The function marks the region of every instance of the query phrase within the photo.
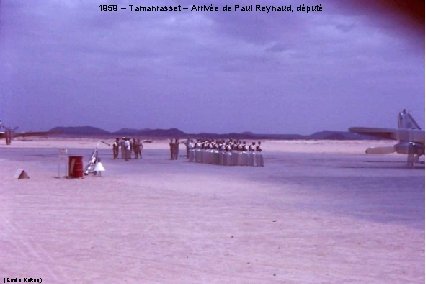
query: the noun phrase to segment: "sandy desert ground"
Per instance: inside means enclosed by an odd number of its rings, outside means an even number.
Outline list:
[[[0,278],[42,278],[43,283],[424,283],[424,164],[408,170],[403,155],[366,156],[362,153],[368,146],[393,144],[381,141],[264,141],[265,168],[219,166],[189,163],[182,156],[176,161],[170,161],[166,141],[144,144],[143,160],[114,160],[106,144],[100,144],[100,152],[106,171],[102,177],[87,176],[83,179],[65,179],[65,161],[58,158],[59,149],[67,148],[69,154],[84,155],[87,162],[97,141],[92,139],[43,139],[34,141],[15,141],[9,146],[0,144]],[[15,180],[14,175],[17,168],[26,169],[31,179]],[[58,163],[61,171],[58,179]]]

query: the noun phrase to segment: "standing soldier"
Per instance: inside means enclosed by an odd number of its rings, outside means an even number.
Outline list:
[[[135,159],[138,159],[139,157],[139,143],[138,143],[136,138],[133,138],[133,144],[132,142],[133,147],[133,151],[135,155]]]
[[[174,159],[176,160],[178,159],[179,149],[179,142],[178,138],[175,138],[174,154]]]
[[[254,167],[255,165],[255,153],[256,147],[255,142],[251,142],[253,143],[249,146],[249,151],[248,155],[249,153],[248,165]]]
[[[130,158],[131,152],[131,147],[130,138],[126,138],[124,144],[125,159],[127,162]]]
[[[262,153],[261,142],[259,141],[257,146],[256,147],[256,166],[259,167],[264,167],[264,161]]]
[[[189,152],[190,150],[189,160],[190,162],[194,162],[195,160],[195,144],[192,140],[192,138],[189,143]]]
[[[170,139],[169,148],[170,146],[170,159],[173,160],[174,158],[174,146],[173,139]]]
[[[137,140],[139,147],[139,156],[141,160],[142,158],[142,156],[143,144],[140,138],[137,139]]]
[[[113,159],[117,159],[119,151],[119,138],[116,138],[116,141],[112,144],[113,154]]]
[[[190,151],[190,139],[188,138],[187,137],[186,144],[185,143],[187,152],[186,158],[189,159]]]
[[[131,159],[131,157],[133,150],[134,144],[131,138],[129,136],[128,140],[129,139],[130,146],[129,155],[129,159]]]
[[[121,158],[124,159],[125,159],[125,151],[126,153],[125,144],[125,137],[122,137],[121,141],[120,142]]]

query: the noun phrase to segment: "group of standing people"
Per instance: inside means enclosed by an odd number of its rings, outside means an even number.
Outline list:
[[[187,157],[190,162],[224,165],[225,166],[241,166],[264,167],[264,162],[262,152],[261,141],[248,143],[247,142],[233,139],[222,140],[204,139],[198,139],[196,140],[188,139],[184,143],[187,148]],[[131,159],[134,152],[134,159],[142,158],[143,144],[139,138],[134,138],[125,137],[121,138],[117,138],[112,145],[114,160],[118,158],[121,151],[121,158],[127,161]],[[177,160],[179,153],[179,138],[170,139],[169,145],[170,149],[170,160]]]
[[[190,162],[224,165],[225,166],[241,166],[264,167],[264,162],[262,152],[261,144],[260,140],[256,145],[256,142],[248,143],[244,141],[230,139],[226,140],[204,140],[198,139],[197,141],[187,140],[187,154]]]
[[[116,138],[115,142],[112,144],[113,154],[113,159],[117,159],[119,155],[120,151],[121,153],[121,158],[127,161],[131,159],[132,153],[134,153],[134,158],[137,159],[141,159],[142,157],[143,145],[142,141],[138,138],[134,138],[132,139],[128,137],[123,137],[121,138]]]

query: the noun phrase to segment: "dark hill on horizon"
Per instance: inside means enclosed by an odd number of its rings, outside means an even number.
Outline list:
[[[90,136],[95,135],[93,136],[102,135],[110,135],[110,132],[103,130],[103,129],[90,126],[79,126],[75,127],[56,127],[49,130],[48,132],[53,133],[54,135],[77,136],[81,135],[84,136]]]
[[[64,137],[100,137],[112,137],[135,136],[147,138],[182,138],[193,137],[191,138],[224,139],[230,138],[239,139],[252,139],[293,140],[368,140],[377,139],[368,136],[342,131],[323,131],[314,133],[310,135],[288,134],[258,134],[249,132],[213,133],[186,133],[176,128],[164,129],[154,129],[146,128],[142,129],[124,128],[114,132],[110,132],[97,127],[87,126],[77,126],[75,127],[56,127],[49,130],[51,136]]]

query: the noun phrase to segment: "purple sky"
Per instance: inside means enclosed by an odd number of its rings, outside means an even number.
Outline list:
[[[180,4],[189,7],[193,4],[203,4],[202,0],[192,1],[155,0],[143,1],[13,0],[0,0],[0,119],[8,126],[20,126],[20,130],[46,130],[56,126],[90,125],[116,131],[122,127],[141,128],[168,128],[175,127],[188,132],[209,132],[250,131],[260,133],[294,133],[307,134],[322,130],[345,130],[352,126],[396,127],[397,111],[407,108],[423,128],[425,99],[424,92],[424,18],[420,23],[404,10],[392,9],[376,4],[351,5],[352,1],[245,1],[213,1],[219,8],[224,4],[293,4],[294,9],[301,3],[321,3],[324,11],[316,14],[294,13],[224,12],[140,13],[125,11],[110,13],[100,12],[98,5],[103,2],[140,5]]]

